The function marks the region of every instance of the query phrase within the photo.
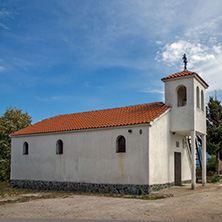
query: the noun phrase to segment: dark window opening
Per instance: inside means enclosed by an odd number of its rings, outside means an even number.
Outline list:
[[[28,143],[26,142],[24,142],[23,147],[23,155],[28,155],[29,147]]]
[[[187,91],[185,86],[180,86],[177,91],[178,103],[178,107],[185,106],[187,103]]]
[[[204,111],[204,94],[202,89],[201,94],[201,110]]]
[[[196,96],[197,108],[200,108],[200,104],[199,95],[199,87],[197,87],[196,92]]]
[[[56,144],[56,154],[63,154],[63,144],[62,140],[58,140]]]
[[[123,136],[119,136],[117,139],[117,148],[116,152],[121,153],[125,153],[126,151],[126,145],[125,138]]]

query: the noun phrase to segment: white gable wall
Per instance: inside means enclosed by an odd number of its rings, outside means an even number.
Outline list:
[[[197,104],[197,100],[196,93],[194,95],[194,113],[194,127],[197,132],[204,134],[206,134],[206,90],[202,83],[196,79],[194,79],[194,92],[196,92],[196,88],[199,87],[199,101],[200,107],[198,108],[196,104]],[[204,106],[203,104],[204,110],[201,109],[201,91],[203,91],[204,99],[203,98]]]
[[[186,181],[191,179],[191,173],[190,162],[186,146],[184,146],[184,141],[185,137],[177,134],[172,134],[169,129],[170,127],[170,118],[171,112],[168,112],[163,116],[153,123],[153,124],[150,128],[149,147],[151,147],[149,150],[149,185],[157,184],[174,183],[174,152],[178,152],[181,153],[181,171],[182,181]],[[179,142],[179,147],[176,147],[176,142]]]
[[[11,180],[34,180],[57,181],[66,181],[92,183],[125,184],[148,184],[148,169],[147,165],[148,159],[148,126],[137,127],[133,126],[131,127],[119,127],[96,130],[80,131],[76,131],[72,133],[65,133],[43,134],[34,136],[19,136],[12,138],[12,155]],[[126,140],[126,153],[116,153],[116,140],[119,135],[123,135]],[[56,143],[60,138],[63,142],[63,154],[60,155],[56,154]],[[23,143],[26,141],[29,145],[29,155],[23,155]],[[128,129],[132,129],[132,133],[128,133]],[[140,129],[142,129],[142,134],[138,134]]]

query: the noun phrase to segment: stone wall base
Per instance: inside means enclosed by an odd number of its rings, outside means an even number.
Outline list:
[[[162,184],[150,185],[145,185],[123,184],[100,184],[88,183],[66,182],[47,181],[27,180],[11,180],[10,184],[11,188],[26,189],[38,190],[57,191],[83,192],[86,193],[105,193],[116,194],[135,195],[148,194],[155,191],[167,188],[175,184],[171,183]]]

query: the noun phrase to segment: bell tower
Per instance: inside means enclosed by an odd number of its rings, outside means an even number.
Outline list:
[[[161,79],[165,84],[165,104],[171,107],[170,122],[170,132],[175,133],[182,135],[182,136],[191,138],[191,142],[192,172],[192,188],[195,189],[196,183],[196,144],[196,137],[198,136],[202,138],[202,182],[204,186],[206,182],[206,100],[206,90],[208,87],[208,85],[197,73],[186,70],[187,61],[183,56],[185,67],[184,71],[176,73],[172,75],[165,77]]]
[[[202,134],[206,134],[206,104],[205,100],[206,96],[206,90],[208,87],[208,85],[197,73],[186,70],[163,78],[161,79],[165,84],[165,104],[171,107],[171,131],[180,133],[184,135],[188,135],[191,130],[195,130]]]

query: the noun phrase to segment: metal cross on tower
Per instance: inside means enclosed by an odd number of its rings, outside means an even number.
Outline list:
[[[187,67],[188,61],[185,53],[182,58],[184,62],[184,70],[187,70]]]

